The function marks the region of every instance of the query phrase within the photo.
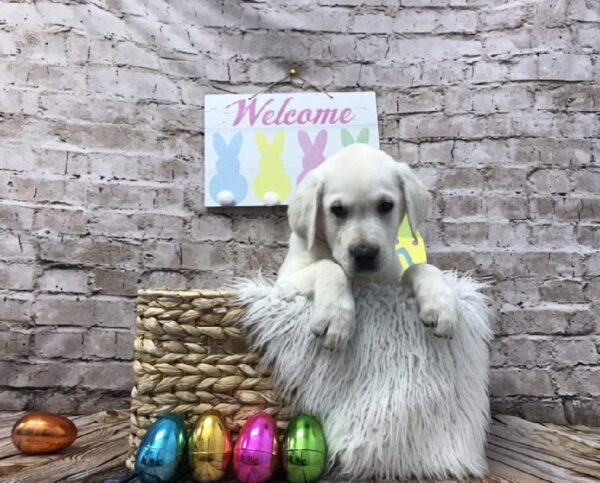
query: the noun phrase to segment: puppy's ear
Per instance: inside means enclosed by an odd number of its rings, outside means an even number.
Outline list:
[[[431,197],[425,186],[416,176],[407,164],[403,163],[397,163],[397,171],[400,188],[402,192],[412,234],[416,238],[416,230],[425,220],[429,213],[431,202]]]
[[[295,197],[288,208],[288,216],[290,227],[294,233],[307,242],[309,251],[314,244],[316,238],[322,237],[322,232],[320,216],[320,210],[323,188],[322,182],[318,174],[317,170],[311,170],[298,186]]]

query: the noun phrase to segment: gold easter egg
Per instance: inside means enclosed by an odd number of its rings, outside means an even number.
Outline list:
[[[194,479],[199,482],[212,482],[217,481],[223,477],[231,461],[233,448],[231,434],[224,419],[219,412],[212,410],[203,414],[198,420],[189,439],[188,446],[188,460]]]
[[[32,412],[26,414],[17,421],[13,427],[11,434],[12,441],[16,448],[25,453],[30,454],[43,454],[57,452],[71,445],[77,436],[77,428],[70,420],[65,417],[56,414],[45,412]]]

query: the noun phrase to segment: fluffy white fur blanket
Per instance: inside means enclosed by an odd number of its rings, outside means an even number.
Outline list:
[[[458,303],[459,321],[457,332],[451,340],[437,338],[418,318],[414,300],[399,287],[373,285],[356,288],[357,330],[349,346],[339,354],[327,351],[311,333],[309,327],[311,302],[288,287],[260,279],[238,281],[235,287],[248,310],[243,322],[253,336],[254,348],[264,351],[264,363],[272,369],[275,389],[292,400],[296,410],[316,415],[322,421],[328,445],[330,476],[355,480],[369,477],[382,478],[436,478],[481,476],[486,473],[485,445],[489,420],[488,383],[488,343],[491,336],[485,297],[480,291],[481,285],[468,277],[446,272]]]

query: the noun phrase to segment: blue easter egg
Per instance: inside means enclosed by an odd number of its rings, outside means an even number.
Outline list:
[[[183,418],[177,414],[168,414],[158,420],[150,427],[139,445],[135,463],[135,473],[143,483],[167,483],[175,479],[179,472],[186,453],[186,432]]]

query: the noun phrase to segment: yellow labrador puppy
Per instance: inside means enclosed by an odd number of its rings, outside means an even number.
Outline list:
[[[307,175],[298,187],[297,194],[287,210],[292,232],[289,243],[289,251],[278,275],[278,280],[288,282],[302,294],[313,299],[314,303],[310,330],[322,339],[323,346],[332,350],[342,350],[353,335],[355,327],[355,307],[350,284],[369,282],[400,283],[413,292],[419,308],[419,315],[425,325],[433,327],[435,335],[451,338],[457,319],[455,302],[443,273],[437,268],[428,264],[413,265],[403,273],[395,250],[396,238],[400,223],[407,212],[413,233],[427,216],[430,204],[430,194],[406,164],[397,162],[384,152],[363,144],[353,144],[336,153]]]

